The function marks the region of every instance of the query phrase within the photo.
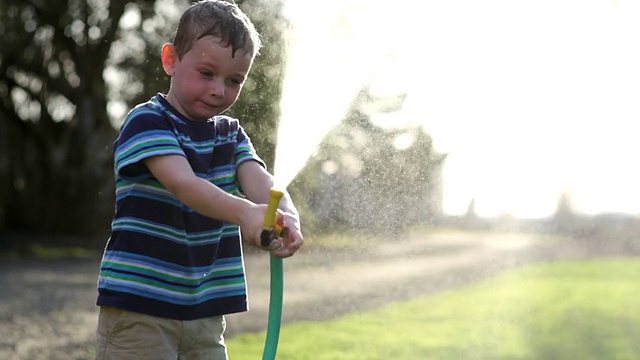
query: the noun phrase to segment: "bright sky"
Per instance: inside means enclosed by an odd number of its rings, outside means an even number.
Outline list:
[[[396,5],[380,0],[329,0],[321,2],[288,1],[295,28],[282,106],[283,114],[275,173],[285,185],[302,166],[327,131],[340,121],[355,92],[368,80],[379,94],[405,92],[409,94],[405,108],[395,121],[399,124],[422,123],[433,138],[437,150],[449,154],[444,170],[444,211],[451,214],[464,213],[471,199],[476,199],[476,211],[484,217],[509,213],[521,217],[541,217],[553,214],[561,191],[569,191],[578,210],[588,213],[621,212],[640,215],[640,171],[635,170],[640,147],[636,130],[640,112],[640,0],[543,0],[539,1],[491,0],[407,1]],[[302,143],[291,143],[293,132]]]

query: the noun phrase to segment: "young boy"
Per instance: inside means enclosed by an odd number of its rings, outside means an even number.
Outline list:
[[[115,143],[116,208],[111,235],[104,252],[98,284],[99,321],[97,335],[97,359],[228,359],[223,337],[225,326],[223,315],[247,310],[247,293],[240,234],[250,245],[259,246],[266,207],[273,181],[237,120],[219,115],[236,101],[260,46],[259,36],[247,16],[234,4],[221,0],[204,0],[192,5],[181,17],[174,41],[162,47],[162,61],[165,72],[172,78],[167,95],[160,94],[130,111]],[[283,258],[293,255],[303,243],[298,216],[289,196],[285,193],[278,216],[290,230],[269,249],[276,256]]]

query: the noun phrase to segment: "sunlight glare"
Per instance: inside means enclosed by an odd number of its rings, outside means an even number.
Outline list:
[[[499,216],[506,213],[521,217],[544,217],[554,213],[560,194],[567,189],[572,192],[577,210],[587,213],[612,212],[640,214],[640,175],[633,167],[640,145],[635,139],[635,124],[640,116],[640,52],[636,51],[640,38],[640,3],[632,1],[583,1],[575,0],[526,2],[497,0],[479,2],[468,0],[447,1],[405,2],[395,18],[387,2],[351,0],[315,6],[289,1],[290,9],[298,25],[283,102],[282,142],[293,137],[304,141],[309,148],[297,153],[307,158],[323,135],[340,120],[354,93],[368,80],[380,92],[409,94],[404,107],[396,116],[398,124],[422,124],[433,138],[436,150],[448,154],[443,173],[443,207],[447,214],[463,214],[473,198],[480,216]],[[285,149],[299,149],[300,143],[291,142]]]

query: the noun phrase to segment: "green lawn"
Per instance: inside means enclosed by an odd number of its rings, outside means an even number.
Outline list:
[[[436,295],[396,304],[374,311],[351,314],[335,321],[295,323],[282,328],[278,350],[278,360],[299,359],[558,359],[640,359],[640,258],[580,261],[534,265],[514,270],[478,284]],[[231,360],[261,359],[265,333],[236,336],[228,341]]]

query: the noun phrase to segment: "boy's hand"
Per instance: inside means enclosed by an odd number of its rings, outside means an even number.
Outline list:
[[[240,225],[244,240],[248,242],[250,245],[271,251],[273,255],[280,258],[284,258],[292,256],[303,244],[303,238],[301,234],[300,225],[296,217],[278,210],[277,218],[277,222],[283,229],[282,235],[272,241],[271,245],[267,248],[261,246],[261,234],[264,227],[264,219],[267,209],[267,205],[256,204],[247,209],[243,215]]]
[[[304,240],[301,233],[300,224],[297,218],[291,214],[285,213],[279,210],[277,217],[277,222],[283,226],[282,237],[274,240],[280,242],[276,248],[270,249],[273,255],[280,258],[286,258],[292,256],[303,244]]]
[[[249,208],[245,210],[241,217],[241,221],[239,223],[242,235],[242,239],[252,246],[263,248],[261,245],[261,234],[264,227],[264,220],[267,208],[267,205],[257,204],[253,204]]]

